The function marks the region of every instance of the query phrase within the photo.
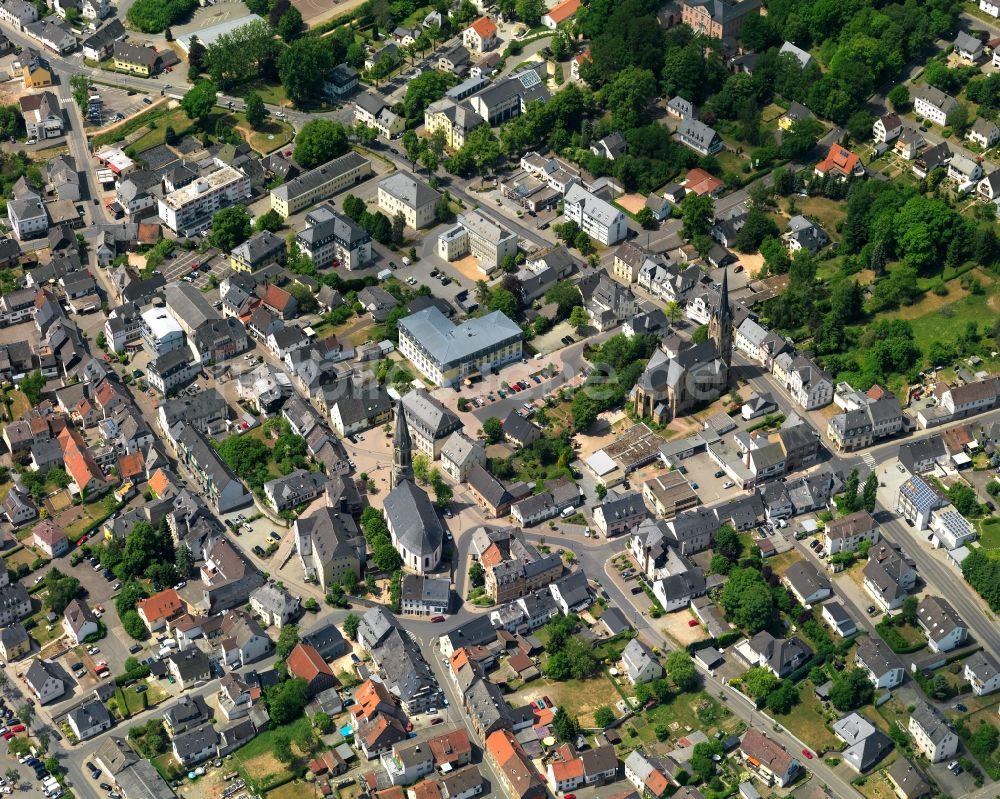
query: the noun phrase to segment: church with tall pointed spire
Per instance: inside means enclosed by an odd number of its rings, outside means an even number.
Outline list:
[[[400,555],[403,567],[418,574],[426,574],[436,570],[441,563],[445,531],[437,512],[426,491],[415,483],[412,461],[412,442],[403,406],[401,401],[396,403],[393,442],[393,468],[390,480],[391,487],[383,502],[383,510],[393,546]]]
[[[716,351],[725,362],[727,366],[731,368],[733,324],[728,292],[728,269],[725,269],[722,278],[719,302],[713,311],[709,323],[708,338],[716,343]]]
[[[395,424],[393,440],[393,468],[389,487],[394,488],[405,480],[413,482],[414,478],[412,463],[412,443],[402,403],[398,400],[395,411]]]
[[[728,291],[728,273],[724,271],[717,299],[708,294],[715,302],[709,321],[707,339],[697,343],[686,341],[680,345],[667,343],[677,338],[663,339],[652,355],[643,374],[638,379],[630,397],[636,415],[661,425],[698,407],[713,401],[727,391],[730,385],[733,340],[733,320]]]

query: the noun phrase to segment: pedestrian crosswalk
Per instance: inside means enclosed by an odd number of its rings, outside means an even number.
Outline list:
[[[869,452],[864,454],[861,459],[863,463],[867,466],[869,471],[875,470],[876,465],[876,461],[873,455]]]

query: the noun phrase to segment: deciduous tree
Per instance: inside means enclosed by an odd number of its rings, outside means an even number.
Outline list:
[[[189,118],[200,123],[210,114],[215,105],[217,88],[213,82],[206,80],[201,80],[185,93],[181,101],[181,106]]]
[[[349,147],[345,129],[340,123],[324,119],[316,119],[306,123],[296,138],[296,146],[294,154],[295,160],[304,168],[311,169],[345,153]]]

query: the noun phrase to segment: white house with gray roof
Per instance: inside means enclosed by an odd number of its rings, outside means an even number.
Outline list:
[[[696,119],[690,117],[683,120],[677,131],[679,141],[690,149],[703,156],[711,155],[723,150],[724,144],[721,138],[713,128]]]
[[[78,706],[70,711],[65,719],[74,733],[78,741],[87,740],[111,728],[113,721],[108,711],[102,703],[95,700]]]
[[[825,603],[822,607],[821,614],[824,620],[829,624],[831,629],[843,638],[853,635],[858,631],[857,624],[841,603],[836,601]]]
[[[978,696],[987,695],[1000,689],[1000,665],[994,657],[983,649],[971,655],[966,661],[964,668],[964,677],[970,684],[974,693]]]
[[[396,138],[405,129],[405,118],[394,113],[390,105],[384,97],[371,91],[360,93],[355,99],[355,121],[377,130],[380,135],[387,139]]]
[[[441,468],[457,482],[465,482],[474,466],[479,465],[485,465],[486,461],[485,449],[481,443],[468,437],[460,430],[455,430],[440,449]]]
[[[879,689],[891,689],[901,684],[905,676],[904,664],[880,637],[865,634],[858,638],[855,654],[855,665],[865,670],[874,686]]]
[[[42,706],[62,696],[65,692],[65,683],[50,661],[35,659],[24,675],[25,682]]]
[[[263,488],[266,499],[279,512],[307,504],[320,495],[328,482],[328,477],[322,472],[297,469],[287,475],[276,478],[265,483]]]
[[[949,112],[956,106],[957,102],[953,97],[930,85],[925,85],[917,88],[914,94],[914,110],[916,114],[944,127]]]
[[[461,430],[463,426],[459,418],[421,387],[410,391],[402,397],[402,403],[413,446],[432,460],[437,460],[445,443],[453,433]]]
[[[398,213],[402,215],[408,228],[415,229],[426,227],[435,221],[437,206],[441,198],[440,193],[408,173],[398,171],[378,183],[378,207],[391,219]]]
[[[841,753],[844,760],[853,768],[860,773],[868,771],[882,759],[892,748],[892,741],[887,735],[879,730],[866,718],[857,713],[851,713],[832,724],[833,731],[846,745]]]
[[[918,606],[917,611],[918,623],[925,633],[931,650],[935,652],[947,652],[963,644],[968,636],[968,628],[956,611],[946,599],[933,596],[925,596]]]
[[[933,763],[939,762],[953,756],[958,750],[958,735],[939,709],[925,702],[921,702],[911,713],[908,726],[908,730],[913,740],[915,749]]]
[[[570,186],[564,197],[564,214],[566,219],[575,221],[587,235],[606,246],[613,245],[624,239],[627,234],[627,221],[624,213],[607,202],[601,199],[577,183]]]
[[[626,676],[632,684],[636,685],[660,678],[663,674],[663,668],[650,648],[643,643],[637,638],[633,638],[624,649],[621,657]]]
[[[1000,129],[995,122],[982,117],[978,117],[970,128],[966,134],[966,139],[976,144],[985,149],[992,147],[1000,140]]]
[[[249,601],[252,611],[261,618],[266,626],[274,626],[279,629],[299,617],[301,609],[301,603],[299,598],[290,594],[284,587],[273,582],[269,582],[250,593]]]
[[[801,603],[807,607],[812,604],[827,598],[832,594],[830,582],[811,562],[802,560],[791,564],[783,577],[783,581]]]

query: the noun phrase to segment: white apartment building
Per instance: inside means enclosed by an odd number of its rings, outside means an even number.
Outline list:
[[[335,258],[341,265],[349,270],[356,270],[368,264],[372,259],[371,236],[348,217],[339,213],[330,205],[325,203],[310,211],[305,218],[306,227],[296,235],[296,243],[303,254],[308,255],[318,268],[330,266]]]
[[[250,179],[234,167],[224,166],[218,170],[171,193],[158,201],[158,215],[171,230],[182,235],[190,235],[209,227],[216,212],[250,198]]]
[[[908,730],[914,741],[914,750],[926,756],[933,764],[954,756],[958,747],[958,735],[938,709],[922,701],[911,713]]]
[[[46,209],[39,196],[32,192],[26,192],[9,201],[7,205],[7,215],[13,232],[16,238],[22,241],[43,236],[49,228],[49,219]]]
[[[456,225],[440,234],[438,238],[438,255],[449,262],[470,254],[476,256],[480,271],[488,276],[499,268],[507,257],[517,255],[518,236],[476,209],[459,217]]]
[[[146,349],[154,359],[184,346],[185,340],[184,332],[172,314],[162,307],[155,307],[142,312],[141,334],[144,345]]]
[[[944,127],[949,112],[957,105],[957,101],[951,96],[932,86],[927,85],[918,88],[914,93],[914,110],[916,114]]]
[[[574,184],[567,190],[564,201],[564,215],[568,219],[576,222],[587,235],[606,246],[615,244],[625,238],[627,233],[627,226],[625,214],[578,184]]]

